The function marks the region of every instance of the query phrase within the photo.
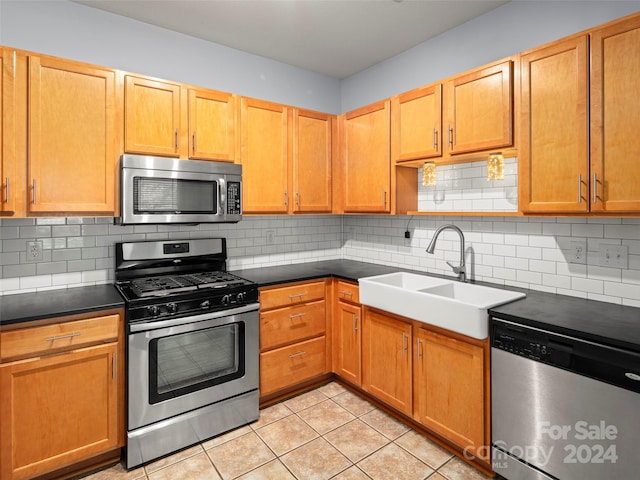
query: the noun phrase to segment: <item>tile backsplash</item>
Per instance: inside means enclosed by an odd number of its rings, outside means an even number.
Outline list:
[[[504,180],[487,181],[487,161],[482,161],[436,166],[436,182],[434,186],[425,187],[419,181],[418,192],[418,210],[428,212],[518,212],[517,158],[504,158]],[[422,167],[418,171],[418,178],[422,178]]]
[[[482,216],[441,216],[317,215],[313,216],[245,216],[240,223],[191,226],[115,226],[112,218],[70,218],[0,219],[0,295],[114,282],[115,243],[121,241],[214,237],[221,236],[228,239],[229,270],[340,258],[373,262],[434,273],[455,276],[445,261],[457,262],[459,254],[458,236],[450,232],[442,232],[433,255],[426,254],[425,250],[438,225],[449,223],[459,226],[465,234],[468,277],[472,279],[640,307],[640,218],[601,218]],[[605,245],[624,246],[628,253],[627,264],[623,269],[601,266],[602,251]],[[28,262],[27,241],[42,241],[43,254],[41,262]],[[587,245],[583,263],[569,262],[576,243]],[[412,234],[409,240],[404,235],[406,229]]]

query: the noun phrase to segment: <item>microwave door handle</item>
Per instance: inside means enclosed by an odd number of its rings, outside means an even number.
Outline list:
[[[226,179],[222,178],[218,183],[218,198],[220,199],[219,214],[222,215],[226,212],[226,200],[227,202],[226,193]]]

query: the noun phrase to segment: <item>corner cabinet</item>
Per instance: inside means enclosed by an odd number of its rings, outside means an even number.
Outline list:
[[[102,316],[93,316],[36,327],[3,331],[1,335],[0,394],[0,424],[0,476],[3,480],[26,479],[64,469],[69,474],[76,464],[90,465],[91,459],[109,454],[116,461],[124,444],[124,348],[121,339],[123,327],[122,312],[110,313]]]
[[[359,302],[359,288],[357,284],[340,280],[334,280],[334,305],[332,334],[333,332],[333,353],[334,357],[333,370],[338,376],[354,385],[361,387],[362,380],[362,308]]]
[[[28,192],[27,213],[87,213],[113,215],[115,211],[115,173],[117,165],[117,144],[116,109],[117,105],[116,72],[108,69],[44,56],[28,56]]]
[[[414,416],[415,420],[470,454],[482,456],[481,447],[489,444],[487,415],[488,395],[487,377],[484,370],[488,368],[488,355],[485,351],[488,347],[474,344],[423,328],[416,325],[414,329],[415,340],[414,387]]]
[[[344,172],[344,212],[353,213],[363,212],[380,213],[391,213],[391,205],[390,120],[390,100],[385,100],[347,113],[344,117],[344,160],[343,164]]]
[[[591,33],[590,117],[591,121],[590,154],[590,210],[597,213],[614,212],[640,212],[640,161],[640,103],[637,96],[640,91],[640,15],[610,24]]]
[[[411,322],[391,314],[364,306],[363,310],[362,357],[362,388],[373,396],[399,411],[408,415],[412,415],[412,326]]]

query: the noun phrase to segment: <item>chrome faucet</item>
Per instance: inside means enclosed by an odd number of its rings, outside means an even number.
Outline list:
[[[432,254],[434,253],[436,242],[439,235],[443,230],[449,229],[457,232],[460,238],[460,263],[457,267],[448,261],[446,262],[459,277],[460,282],[466,282],[466,271],[464,254],[465,248],[465,242],[463,232],[457,226],[450,224],[438,227],[431,241],[426,250],[427,253]]]

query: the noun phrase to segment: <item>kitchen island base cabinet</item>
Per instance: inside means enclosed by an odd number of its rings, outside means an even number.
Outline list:
[[[422,425],[471,454],[483,453],[477,449],[488,444],[485,426],[486,419],[485,414],[485,351],[483,347],[424,329],[415,327],[414,402],[414,418]]]

